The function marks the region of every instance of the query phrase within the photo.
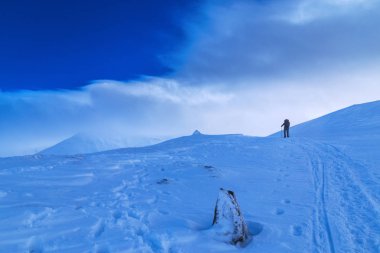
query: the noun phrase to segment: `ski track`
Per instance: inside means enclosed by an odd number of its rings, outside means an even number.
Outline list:
[[[354,166],[351,159],[347,159],[348,157],[330,146],[327,154],[329,165],[329,169],[331,170],[333,179],[331,183],[337,186],[336,191],[332,193],[336,195],[339,204],[335,203],[333,210],[336,216],[340,215],[340,228],[337,227],[337,230],[346,227],[345,245],[352,245],[346,248],[341,245],[343,252],[360,252],[380,252],[380,217],[379,203],[375,204],[375,198],[366,186],[361,183],[361,179],[356,176],[352,168],[356,170],[363,168]]]
[[[315,192],[315,199],[316,205],[314,209],[313,224],[313,252],[326,252],[335,253],[335,249],[333,237],[331,232],[326,203],[326,195],[327,189],[326,185],[328,180],[326,174],[325,167],[323,163],[319,154],[315,150],[311,151],[309,146],[307,152],[309,156],[310,167],[313,175],[313,179]],[[326,241],[328,246],[326,247]]]
[[[330,145],[314,142],[313,143],[303,144],[305,151],[309,154],[310,164],[314,179],[314,184],[316,195],[316,204],[314,212],[313,227],[313,238],[314,252],[323,253],[328,252],[332,253],[339,252],[345,253],[350,252],[356,253],[367,252],[380,252],[380,246],[379,235],[380,229],[379,218],[379,203],[376,198],[354,173],[352,168],[359,169],[365,169],[357,166],[358,163],[354,161],[348,156],[335,147]]]

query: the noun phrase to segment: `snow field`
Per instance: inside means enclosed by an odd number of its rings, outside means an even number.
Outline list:
[[[196,250],[214,252],[248,251],[264,249],[268,247],[288,252],[300,251],[305,245],[303,238],[308,236],[308,213],[313,212],[305,203],[305,199],[312,205],[312,190],[295,193],[298,188],[305,188],[312,179],[303,168],[308,165],[302,163],[301,154],[289,154],[287,146],[293,144],[239,136],[227,136],[207,137],[199,136],[181,140],[145,149],[134,149],[90,155],[66,156],[34,156],[1,159],[2,189],[1,217],[2,225],[0,236],[0,249],[15,252],[36,251],[55,252],[190,252]],[[222,186],[234,190],[245,216],[250,230],[254,235],[254,242],[244,248],[240,248],[220,242],[210,228],[218,189]],[[268,152],[275,144],[277,152]]]
[[[295,138],[283,139],[278,137],[256,138],[239,135],[224,135],[216,136],[197,134],[172,140],[149,147],[121,149],[96,154],[64,156],[41,155],[6,158],[0,160],[0,252],[128,252],[157,253],[228,252],[303,253],[378,253],[380,249],[380,138],[374,126],[380,122],[375,120],[371,126],[367,121],[361,121],[355,125],[357,133],[362,122],[366,130],[362,135],[350,136],[350,129],[335,138],[319,136],[301,136],[306,130],[302,127]],[[215,204],[220,187],[234,191],[252,237],[249,245],[237,246],[226,243],[212,223]],[[342,122],[333,117],[330,129],[338,129]],[[318,127],[316,133],[322,133],[328,131]],[[343,115],[353,115],[344,111]]]

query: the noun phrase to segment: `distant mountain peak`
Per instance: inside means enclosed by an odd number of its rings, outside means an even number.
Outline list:
[[[39,152],[39,154],[67,155],[82,154],[98,152],[114,149],[124,148],[129,147],[138,147],[147,146],[151,145],[156,144],[162,141],[161,139],[141,136],[111,136],[94,134],[86,133],[78,133],[69,138],[62,141],[46,149]]]
[[[192,135],[194,136],[198,135],[202,135],[202,134],[199,130],[195,130]]]

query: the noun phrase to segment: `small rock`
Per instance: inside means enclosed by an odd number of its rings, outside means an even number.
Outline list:
[[[158,181],[157,180],[157,184],[169,184],[169,180],[165,178],[162,179]]]
[[[199,130],[195,130],[192,135],[194,136],[195,135],[202,135],[202,134]]]

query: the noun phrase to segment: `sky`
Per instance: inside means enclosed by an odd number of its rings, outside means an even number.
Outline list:
[[[0,66],[2,79],[1,84],[1,90],[34,89],[32,90],[66,88],[70,89],[82,87],[90,81],[100,79],[128,80],[137,78],[142,75],[162,75],[172,71],[171,67],[162,63],[162,58],[186,42],[184,31],[181,26],[182,20],[195,15],[199,6],[198,1],[174,0],[155,1],[123,0],[96,0],[92,1],[80,0],[2,0],[0,4],[0,53],[1,57]]]
[[[80,132],[91,132],[101,135],[135,135],[166,138],[189,134],[196,129],[209,134],[238,133],[263,137],[279,130],[284,118],[289,118],[294,125],[354,104],[378,100],[380,96],[380,0],[253,0],[145,1],[42,1],[0,1],[0,156],[26,154],[35,152]]]

